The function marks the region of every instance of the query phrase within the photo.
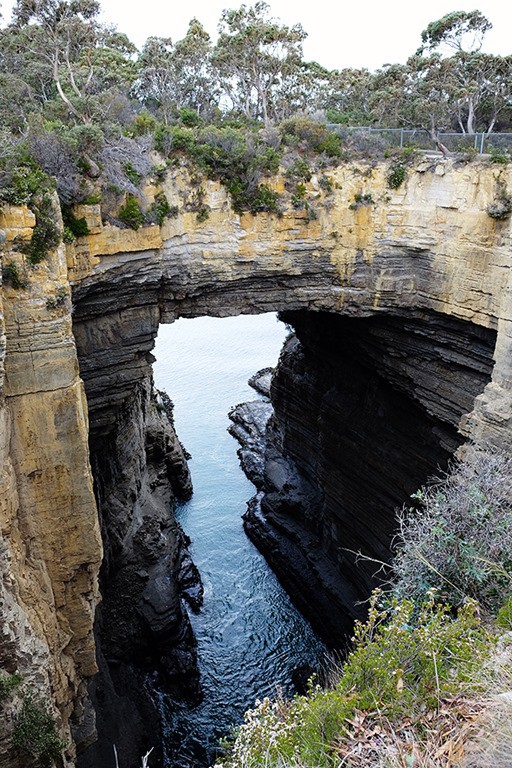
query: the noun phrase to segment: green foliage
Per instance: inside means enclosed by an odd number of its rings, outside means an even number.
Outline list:
[[[232,202],[234,211],[240,214],[247,210],[254,215],[261,212],[279,213],[278,203],[279,199],[279,194],[266,185],[261,183],[255,188],[246,187],[239,182],[233,181],[228,187],[232,197]]]
[[[179,210],[177,206],[170,206],[166,196],[164,192],[160,192],[155,197],[154,201],[150,206],[145,220],[149,223],[156,223],[160,226],[162,226],[166,218],[171,217],[177,217]]]
[[[52,183],[48,176],[32,161],[26,156],[14,161],[15,165],[10,174],[10,178],[4,180],[4,185],[0,192],[0,198],[13,205],[27,205],[31,207],[35,196],[52,187]]]
[[[210,210],[209,206],[205,204],[201,204],[198,208],[196,216],[197,223],[204,223],[208,219],[210,214]]]
[[[23,680],[22,676],[18,674],[6,675],[2,673],[0,676],[0,702],[6,699],[10,698],[14,691],[19,687]]]
[[[145,217],[135,196],[129,194],[124,205],[119,209],[118,218],[131,229],[137,230],[141,227],[145,220]]]
[[[142,180],[142,174],[138,173],[130,162],[124,163],[123,169],[126,176],[133,185],[137,187],[139,186]]]
[[[32,201],[31,205],[36,217],[36,224],[33,231],[31,241],[22,247],[23,254],[25,253],[30,264],[35,265],[47,258],[50,252],[58,246],[61,240],[61,234],[56,223],[57,217],[52,198],[46,193]]]
[[[71,243],[75,242],[76,238],[72,230],[66,225],[64,225],[63,232],[63,242],[67,244],[71,244]]]
[[[73,239],[77,237],[85,236],[89,234],[89,228],[85,217],[76,218],[72,206],[66,205],[61,206],[63,221],[65,226],[64,237],[64,242],[73,242],[65,238],[69,236],[69,231],[73,235]],[[68,235],[66,232],[66,227],[68,231]]]
[[[294,162],[286,171],[286,177],[293,180],[306,181],[306,182],[310,181],[312,176],[312,172],[310,167],[306,160],[302,158],[297,158]]]
[[[151,134],[155,131],[157,124],[155,117],[149,113],[147,109],[143,109],[137,114],[129,128],[129,134],[136,137]]]
[[[348,724],[358,712],[375,713],[397,727],[405,717],[412,719],[429,710],[436,710],[447,697],[480,688],[479,670],[489,653],[488,637],[480,625],[475,602],[470,602],[461,608],[455,618],[448,606],[436,604],[432,592],[417,611],[413,601],[393,599],[384,607],[380,606],[382,595],[378,590],[372,595],[367,622],[355,624],[354,646],[339,673],[339,679],[333,688],[327,690],[313,684],[308,696],[299,696],[289,702],[264,700],[247,713],[228,754],[222,762],[227,768],[294,764],[320,767],[336,765],[336,745],[343,740]]]
[[[46,303],[46,307],[48,311],[50,311],[62,306],[66,303],[68,297],[68,293],[65,287],[61,285],[56,291],[54,297],[47,299]]]
[[[406,177],[406,169],[404,165],[399,162],[395,162],[391,167],[388,173],[387,178],[387,184],[389,188],[393,189],[397,189],[401,186],[404,181]]]
[[[350,210],[356,210],[362,206],[368,206],[374,204],[374,201],[371,193],[361,193],[363,192],[354,194],[354,202],[348,206]]]
[[[461,605],[469,597],[475,599],[488,610],[496,611],[501,604],[503,595],[509,593],[512,582],[512,457],[500,451],[475,451],[465,461],[459,464],[441,481],[414,494],[414,498],[420,509],[403,509],[400,518],[400,531],[396,540],[397,552],[393,567],[395,575],[395,594],[420,602],[428,589],[435,588],[443,600],[455,606]]]
[[[60,757],[65,744],[58,735],[54,719],[44,706],[28,695],[24,699],[22,708],[17,718],[12,738],[13,744],[21,751],[36,759],[40,768],[51,768]]]
[[[179,119],[182,124],[187,127],[194,127],[200,125],[203,121],[198,114],[196,110],[189,108],[191,107],[184,106],[179,109],[178,114]]]
[[[498,626],[508,631],[512,631],[512,596],[499,610],[497,616],[496,622]]]
[[[497,164],[508,164],[511,159],[510,155],[508,151],[504,149],[490,145],[489,148],[489,158],[490,162]]]
[[[341,156],[341,140],[338,135],[330,131],[324,123],[316,122],[306,117],[301,116],[286,119],[279,127],[284,143],[290,145],[297,145],[304,151],[311,151],[318,154],[324,154],[331,158],[337,158]]]
[[[14,262],[10,262],[5,264],[2,270],[2,277],[4,282],[10,284],[15,289],[23,289],[27,287],[28,283],[27,279],[22,273],[18,265]]]

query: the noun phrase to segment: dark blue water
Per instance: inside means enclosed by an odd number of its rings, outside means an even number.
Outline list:
[[[156,347],[155,380],[157,387],[166,390],[175,405],[175,422],[179,437],[192,456],[190,464],[194,487],[193,499],[179,508],[177,517],[192,541],[191,554],[200,571],[205,590],[204,605],[200,613],[191,619],[197,640],[204,701],[193,709],[181,708],[163,697],[162,706],[167,724],[167,765],[186,764],[188,754],[192,765],[213,763],[218,739],[242,721],[243,712],[259,698],[276,695],[279,689],[286,694],[292,694],[291,672],[305,663],[315,667],[325,650],[308,623],[296,610],[262,557],[243,532],[241,517],[255,489],[241,471],[236,454],[237,442],[227,433],[229,409],[237,403],[258,398],[257,394],[247,385],[248,378],[260,368],[275,365],[287,330],[272,314],[221,319],[215,318],[181,319],[169,326],[161,327]],[[180,759],[173,758],[173,748],[181,755]]]

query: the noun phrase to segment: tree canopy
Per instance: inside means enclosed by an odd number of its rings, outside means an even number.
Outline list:
[[[464,134],[512,130],[512,57],[482,53],[482,42],[492,23],[479,11],[454,11],[430,23],[421,34],[421,47],[403,64],[387,64],[375,72],[352,68],[331,71],[304,59],[302,46],[307,34],[299,23],[288,26],[273,17],[269,6],[262,0],[222,12],[215,42],[198,19],[193,18],[183,39],[175,40],[167,35],[148,38],[140,52],[123,33],[101,22],[98,0],[16,0],[11,20],[0,27],[0,170],[8,179],[9,163],[34,162],[57,179],[57,190],[65,202],[87,198],[99,175],[110,188],[136,195],[139,181],[151,166],[149,150],[183,151],[194,146],[204,162],[227,145],[248,147],[247,136],[254,134],[249,155],[266,156],[257,132],[264,128],[268,148],[276,152],[282,136],[293,136],[300,146],[300,120],[381,127],[426,128],[436,142],[439,131],[450,130]],[[319,127],[315,145],[327,146]],[[246,132],[238,141],[227,130]],[[205,150],[206,135],[215,149]],[[339,150],[331,138],[333,157]],[[289,128],[275,132],[286,120]]]

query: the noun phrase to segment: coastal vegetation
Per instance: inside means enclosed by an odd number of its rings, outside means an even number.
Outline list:
[[[100,21],[100,4],[94,0],[39,0],[35,3],[17,0],[10,20],[0,30],[0,198],[13,204],[28,204],[37,214],[36,241],[28,257],[35,263],[43,257],[56,239],[46,220],[50,205],[44,190],[54,187],[63,206],[94,200],[102,204],[102,217],[118,225],[137,228],[147,223],[164,223],[170,204],[161,198],[157,210],[146,200],[144,189],[147,179],[161,179],[167,167],[187,163],[226,186],[236,212],[280,211],[278,195],[265,180],[281,166],[296,185],[290,192],[293,206],[308,209],[301,186],[312,170],[326,168],[354,155],[364,158],[396,155],[396,134],[379,134],[350,128],[359,125],[382,129],[425,129],[431,137],[431,146],[441,148],[440,131],[457,131],[463,144],[478,131],[497,136],[512,129],[512,57],[481,53],[482,38],[492,25],[480,12],[453,12],[432,23],[421,33],[421,45],[404,64],[386,64],[375,72],[355,69],[330,70],[303,58],[302,44],[307,34],[300,24],[288,26],[273,18],[270,7],[261,1],[222,12],[217,41],[212,40],[198,19],[192,19],[184,39],[150,37],[139,52],[125,34]],[[388,179],[390,188],[398,189],[406,174],[401,161],[393,163]],[[509,162],[509,151],[496,140],[491,156],[493,163]],[[65,223],[68,241],[79,235],[68,213]],[[197,216],[204,221],[209,212],[198,202]],[[309,170],[296,174],[300,162]],[[162,156],[155,161],[154,149]]]
[[[245,714],[244,722],[224,744],[225,754],[217,763],[217,768],[246,768],[250,766],[374,766],[378,768],[460,766],[470,743],[480,762],[467,764],[505,766],[498,755],[511,755],[512,731],[490,726],[489,716],[500,722],[500,707],[490,695],[510,688],[512,673],[511,609],[512,601],[512,497],[510,491],[512,460],[506,453],[490,450],[475,450],[467,460],[455,465],[447,475],[413,495],[411,508],[402,510],[395,558],[389,570],[386,585],[372,592],[366,622],[357,622],[346,659],[333,658],[323,673],[310,681],[310,691],[291,700],[266,698]],[[481,742],[496,762],[485,762]],[[510,716],[510,705],[505,705],[505,718]]]

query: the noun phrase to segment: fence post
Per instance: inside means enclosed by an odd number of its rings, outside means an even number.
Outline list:
[[[475,133],[474,146],[475,151],[478,147],[478,133],[479,132]]]
[[[484,146],[485,134],[486,133],[482,132],[481,137],[480,150],[480,154],[483,154],[484,150]]]
[[[404,130],[405,129],[401,128],[400,137],[400,148],[404,148],[403,147]]]

